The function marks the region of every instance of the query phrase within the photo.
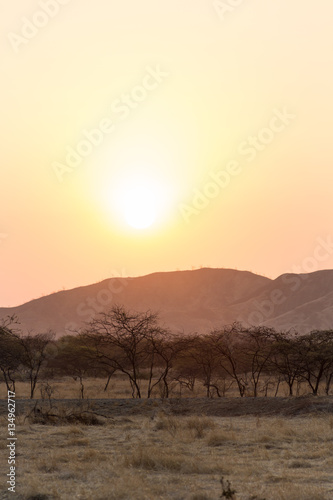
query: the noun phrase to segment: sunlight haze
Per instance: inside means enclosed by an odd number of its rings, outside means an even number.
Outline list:
[[[332,1],[324,0],[317,4],[309,0],[246,0],[224,14],[212,0],[141,0],[79,2],[60,0],[51,17],[43,7],[48,1],[19,0],[2,4],[0,17],[2,74],[1,110],[0,287],[0,306],[13,306],[52,292],[97,282],[115,275],[138,276],[159,271],[205,267],[242,269],[274,278],[299,266],[299,273],[333,268],[332,185],[333,58]],[[317,258],[315,251],[323,241],[327,257]]]

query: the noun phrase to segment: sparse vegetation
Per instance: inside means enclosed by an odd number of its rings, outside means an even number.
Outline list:
[[[329,500],[333,494],[332,469],[332,426],[328,415],[290,418],[286,417],[261,417],[259,426],[257,417],[241,417],[229,418],[167,415],[159,413],[155,417],[136,415],[106,419],[103,426],[87,425],[79,421],[36,422],[22,415],[19,419],[19,473],[17,483],[18,498],[25,500],[29,498],[40,498],[44,495],[53,500],[79,498],[87,499],[162,500],[181,498],[188,500],[199,499],[216,500],[220,498],[239,500]],[[6,439],[5,432],[1,432],[0,443],[4,448]],[[0,474],[4,474],[6,470],[5,464],[1,461]],[[4,430],[6,420],[1,418],[0,425]],[[216,443],[217,436],[221,441]]]
[[[0,373],[4,383],[0,385],[0,397],[6,398],[8,388],[15,389],[17,400],[41,395],[41,400],[21,401],[25,414],[18,413],[19,448],[17,489],[20,499],[95,499],[128,500],[158,499],[213,500],[220,498],[235,500],[327,500],[333,497],[332,465],[332,420],[329,393],[333,374],[333,331],[317,332],[301,337],[260,327],[248,329],[236,324],[203,336],[175,337],[159,327],[156,314],[134,314],[116,307],[110,314],[94,320],[84,334],[54,341],[49,334],[22,336],[17,330],[17,322],[4,321],[0,329]],[[277,395],[296,396],[309,392],[313,395],[327,395],[322,398],[307,397],[281,399]],[[0,442],[5,447],[6,436],[2,432]],[[6,419],[1,417],[0,426],[6,427]],[[215,414],[210,403],[216,403]],[[315,408],[323,413],[315,416]],[[0,473],[6,474],[2,464]]]
[[[93,319],[85,331],[76,336],[69,336],[53,341],[51,334],[20,335],[16,318],[6,318],[0,327],[0,376],[8,390],[15,388],[20,381],[30,381],[30,398],[34,398],[38,382],[44,383],[43,398],[53,395],[52,381],[58,378],[70,377],[79,384],[79,396],[83,399],[89,396],[87,382],[90,377],[103,380],[106,393],[113,381],[127,380],[128,388],[123,393],[125,397],[141,398],[172,397],[195,397],[204,393],[208,398],[238,395],[242,397],[277,396],[287,392],[290,396],[310,392],[315,395],[322,394],[329,395],[333,376],[333,330],[317,331],[301,336],[294,332],[277,332],[271,328],[263,327],[246,328],[238,323],[211,332],[207,335],[180,337],[159,326],[157,314],[148,311],[143,313],[132,312],[116,305],[107,313],[101,314]]]
[[[235,500],[235,496],[236,490],[235,490],[231,488],[231,484],[229,480],[226,480],[222,477],[220,481],[221,482],[222,490],[221,498],[223,498],[231,500]]]
[[[70,406],[57,403],[58,404],[51,403],[48,407],[37,401],[33,408],[25,417],[29,423],[35,424],[50,425],[78,424],[87,425],[104,425],[107,417],[103,416],[103,419],[93,411],[93,407],[90,403],[81,404],[83,403],[74,404]]]

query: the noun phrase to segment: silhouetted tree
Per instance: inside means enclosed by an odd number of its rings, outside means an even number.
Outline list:
[[[86,342],[82,342],[82,338],[79,336],[65,336],[57,341],[58,354],[52,363],[52,367],[55,368],[56,372],[61,375],[67,375],[71,377],[76,381],[78,378],[80,385],[80,397],[84,399],[84,381],[85,377],[91,375],[91,376],[95,375],[96,371],[91,363],[93,356],[93,350]]]
[[[107,313],[102,313],[91,321],[86,330],[82,335],[93,347],[95,358],[102,367],[107,370],[118,370],[127,376],[132,390],[132,397],[141,399],[140,370],[147,367],[150,371],[151,382],[153,375],[153,369],[157,355],[162,356],[161,339],[164,335],[163,329],[158,325],[157,314],[149,312],[131,312],[120,306],[116,305]],[[150,395],[152,388],[152,381],[149,387]],[[157,346],[160,352],[157,354]]]
[[[221,358],[217,349],[217,344],[220,338],[213,333],[206,335],[197,335],[191,338],[191,346],[189,354],[192,358],[197,369],[197,377],[202,380],[203,384],[206,388],[206,397],[213,397],[215,389],[218,396],[220,396],[218,382],[218,377],[220,372],[221,362]]]
[[[194,391],[195,382],[200,375],[200,369],[195,360],[195,356],[193,356],[193,352],[196,348],[196,336],[189,336],[187,337],[183,337],[183,349],[180,351],[178,356],[176,357],[175,364],[173,371],[173,380],[179,384],[180,388],[180,397],[183,386],[192,392]]]
[[[248,367],[249,365],[250,379],[253,389],[253,396],[257,398],[260,380],[264,374],[267,376],[269,372],[271,358],[274,350],[275,331],[274,329],[262,326],[252,327],[248,329],[246,328],[241,330],[243,337],[243,356]]]
[[[300,355],[300,340],[296,332],[275,332],[272,352],[270,358],[270,362],[271,368],[275,373],[277,375],[278,379],[284,381],[288,386],[289,392],[289,396],[293,396],[294,385],[300,378],[302,367],[302,359]]]
[[[247,374],[248,368],[245,349],[246,337],[242,325],[237,322],[220,330],[216,330],[212,333],[216,338],[215,346],[219,357],[219,362],[224,372],[232,379],[236,382],[240,396],[244,397],[248,384],[248,378]]]
[[[306,381],[310,387],[314,395],[318,395],[319,386],[325,375],[331,371],[333,366],[333,330],[326,331],[314,331],[307,335],[301,338],[298,344],[299,354],[301,361],[301,372],[300,377]]]
[[[41,333],[35,335],[29,334],[25,336],[16,335],[17,341],[20,348],[20,361],[26,373],[30,383],[30,398],[34,398],[34,393],[41,369],[46,363],[48,356],[47,348],[53,340],[53,333]]]
[[[149,353],[148,362],[149,373],[148,382],[147,397],[150,398],[154,389],[158,386],[161,388],[161,394],[162,398],[168,398],[170,393],[169,383],[170,385],[170,372],[174,365],[175,360],[179,357],[187,345],[186,340],[173,335],[170,331],[158,328],[150,330],[147,337],[147,344],[146,348]]]
[[[0,324],[0,369],[8,391],[12,391],[15,392],[15,376],[20,365],[21,354],[22,350],[15,333],[17,328],[18,320],[15,316],[12,316],[2,320]]]

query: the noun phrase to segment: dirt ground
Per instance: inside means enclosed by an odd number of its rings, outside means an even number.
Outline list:
[[[82,408],[102,417],[117,417],[134,415],[154,417],[160,410],[171,415],[181,415],[188,416],[195,415],[223,417],[252,416],[286,416],[291,417],[305,415],[333,414],[333,396],[324,397],[305,396],[303,397],[281,398],[218,398],[214,399],[204,398],[142,399],[92,399],[88,400],[70,399],[32,400],[16,399],[16,416],[24,415],[32,411],[35,406],[51,407]],[[7,404],[6,400],[0,400],[0,415],[5,415],[7,411]]]

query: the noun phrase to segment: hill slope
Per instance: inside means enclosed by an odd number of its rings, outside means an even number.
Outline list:
[[[0,318],[8,315],[17,314],[24,329],[39,332],[51,329],[59,335],[67,333],[72,329],[81,327],[99,312],[107,310],[115,303],[122,304],[129,308],[140,311],[150,310],[159,312],[161,322],[175,331],[192,332],[206,332],[213,328],[239,321],[247,325],[265,324],[280,329],[294,328],[303,333],[315,329],[333,328],[333,270],[298,275],[294,274],[283,275],[274,280],[248,272],[228,269],[200,269],[200,270],[157,273],[135,278],[112,278],[99,283],[52,294],[13,308],[0,308]]]

